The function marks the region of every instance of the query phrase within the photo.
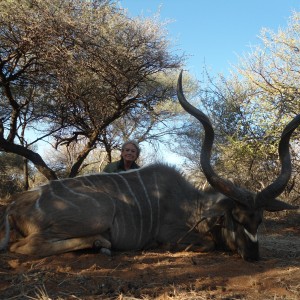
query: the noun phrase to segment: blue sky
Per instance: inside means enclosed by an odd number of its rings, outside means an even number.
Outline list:
[[[128,14],[132,16],[142,15],[143,16],[152,16],[160,10],[161,21],[172,20],[173,22],[167,26],[170,39],[176,42],[177,48],[189,56],[186,67],[190,72],[198,77],[201,73],[205,63],[215,74],[221,72],[226,74],[231,64],[237,63],[237,56],[241,56],[250,51],[250,46],[260,44],[258,36],[262,28],[269,28],[276,31],[280,28],[285,28],[292,11],[300,11],[300,0],[184,0],[120,0],[120,5],[128,10]]]

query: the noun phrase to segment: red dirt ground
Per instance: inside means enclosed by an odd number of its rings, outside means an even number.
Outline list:
[[[173,253],[160,250],[155,251],[115,253],[110,257],[90,251],[73,252],[45,258],[33,258],[6,252],[0,254],[0,299],[125,299],[129,300],[144,299],[155,299],[159,300],[174,299],[190,300],[195,299],[279,299],[292,300],[300,299],[300,219],[298,213],[287,215],[276,220],[267,219],[264,223],[260,231],[261,254],[262,258],[259,262],[252,263],[243,261],[238,255],[218,252],[208,253],[183,252]]]

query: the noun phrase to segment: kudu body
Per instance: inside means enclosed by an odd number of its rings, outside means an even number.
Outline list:
[[[11,204],[7,207],[4,219],[4,236],[0,244],[0,248],[5,249],[10,241],[10,230],[12,229],[22,237],[11,244],[10,251],[30,255],[47,256],[75,250],[96,247],[115,250],[129,250],[144,249],[158,245],[197,246],[201,250],[211,250],[220,247],[238,252],[245,260],[257,260],[259,256],[257,233],[258,227],[261,222],[263,210],[275,211],[295,208],[275,198],[283,191],[290,177],[291,169],[289,150],[289,138],[300,122],[300,115],[287,125],[282,135],[279,150],[282,167],[281,173],[273,183],[258,194],[244,190],[221,178],[215,173],[210,164],[210,158],[213,141],[213,129],[207,116],[192,106],[185,99],[182,90],[182,73],[178,81],[178,96],[181,106],[201,122],[205,130],[205,137],[201,154],[201,162],[204,173],[214,190],[203,192],[193,186],[174,168],[161,164],[154,164],[137,170],[115,174],[97,174],[52,181],[36,189],[15,195]]]

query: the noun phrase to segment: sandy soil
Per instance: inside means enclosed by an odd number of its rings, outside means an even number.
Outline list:
[[[300,216],[296,214],[278,219],[265,221],[260,231],[261,254],[262,258],[259,262],[252,263],[243,261],[238,255],[218,252],[208,253],[181,252],[173,253],[160,250],[140,252],[113,253],[112,257],[90,251],[75,252],[44,258],[33,258],[5,252],[0,254],[0,299],[125,299],[129,300],[142,299],[181,299],[185,300],[202,299],[300,299]]]

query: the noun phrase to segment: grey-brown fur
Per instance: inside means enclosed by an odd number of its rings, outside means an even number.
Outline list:
[[[187,233],[200,218],[205,194],[197,190],[184,179],[182,175],[173,168],[165,165],[157,164],[133,171],[115,174],[97,174],[69,179],[55,180],[34,190],[22,193],[14,197],[14,201],[7,210],[11,226],[21,234],[24,238],[11,245],[10,250],[24,254],[49,255],[72,250],[68,247],[64,250],[63,241],[69,241],[71,245],[73,239],[80,238],[85,239],[92,236],[88,247],[92,247],[95,241],[103,240],[103,247],[118,250],[127,250],[142,249],[159,244],[174,244]],[[180,243],[187,245],[192,242],[205,247],[202,236],[196,230],[189,233]],[[75,239],[76,249],[81,248]]]
[[[209,192],[199,191],[186,181],[182,175],[173,168],[160,164],[156,164],[136,170],[117,174],[99,174],[53,181],[34,190],[13,196],[14,202],[8,206],[3,222],[5,233],[0,245],[0,249],[6,248],[10,241],[10,227],[22,237],[10,245],[10,251],[26,254],[46,256],[79,249],[91,248],[95,245],[104,249],[127,250],[143,249],[159,245],[199,246],[201,250],[209,250],[217,248],[223,248],[238,252],[246,260],[259,260],[259,249],[257,231],[262,219],[263,211],[277,211],[296,208],[276,198],[280,195],[286,186],[291,174],[291,161],[289,151],[289,141],[293,131],[300,125],[300,115],[296,116],[284,129],[279,144],[279,156],[282,163],[282,169],[275,181],[258,193],[251,192],[235,185],[217,175],[211,166],[210,159],[214,136],[213,128],[207,116],[187,102],[183,94],[180,74],[178,82],[178,98],[185,110],[199,120],[204,127],[205,135],[201,152],[201,165],[205,176],[214,190]]]

